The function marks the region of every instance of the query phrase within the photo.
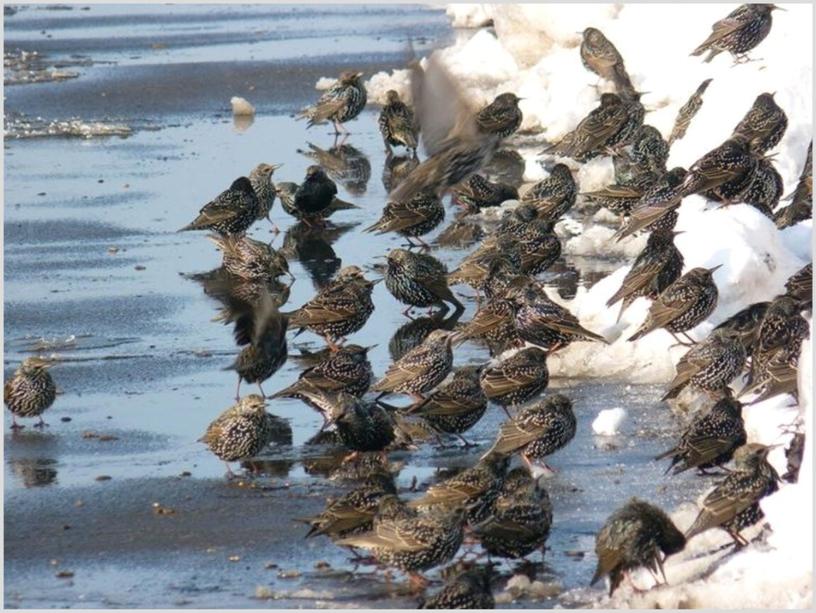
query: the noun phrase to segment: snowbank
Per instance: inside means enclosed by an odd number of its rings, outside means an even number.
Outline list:
[[[620,427],[628,415],[625,409],[619,407],[611,409],[601,410],[592,424],[592,429],[595,434],[603,436],[613,436],[619,433]]]

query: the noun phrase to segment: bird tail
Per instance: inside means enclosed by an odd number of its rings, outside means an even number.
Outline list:
[[[344,210],[357,209],[361,208],[359,206],[336,197],[332,201],[331,205],[332,209],[337,210]]]
[[[200,225],[199,224],[200,222],[198,218],[196,220],[178,230],[178,232],[181,232],[201,229]]]
[[[631,342],[639,339],[651,332],[652,330],[645,324],[639,328],[632,336],[627,339],[627,342]]]
[[[380,226],[381,222],[379,219],[378,221],[371,225],[363,229],[364,232],[376,232],[380,230]]]
[[[676,398],[680,393],[682,387],[678,386],[669,390],[661,399],[661,402],[672,399]]]

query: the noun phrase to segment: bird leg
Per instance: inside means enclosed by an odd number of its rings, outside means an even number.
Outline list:
[[[508,418],[512,419],[512,415],[509,410],[506,406],[501,406],[502,410],[504,411]]]
[[[39,417],[39,422],[33,425],[35,426],[32,427],[39,428],[43,428],[48,426],[48,425],[43,419],[41,415]]]
[[[683,342],[675,333],[671,332],[670,333],[675,340],[676,341],[676,345],[674,346],[683,346],[687,347],[690,346],[688,342]],[[693,341],[692,344],[694,344]]]
[[[17,423],[16,421],[16,417],[12,414],[12,418],[13,424],[12,422],[11,429],[14,430],[19,430],[24,429],[25,426]]]
[[[415,403],[421,403],[425,401],[425,399],[422,395],[415,393],[409,393],[410,396]]]
[[[454,434],[463,444],[465,448],[473,447],[477,446],[477,444],[469,441],[459,434]]]
[[[409,305],[406,309],[402,311],[402,314],[408,318],[413,320],[413,318],[410,313],[413,308],[413,306]]]
[[[227,480],[231,480],[237,476],[233,473],[229,464],[225,462],[226,468],[227,466],[227,471],[226,476]]]
[[[691,338],[687,332],[682,332],[681,334],[689,341],[691,345],[694,345],[698,343],[692,338]]]
[[[420,237],[413,237],[418,241],[419,241],[421,248],[425,250],[430,250],[431,246]]]
[[[669,584],[666,577],[663,563],[664,559],[665,558],[661,558],[659,554],[656,556],[656,560],[658,568],[665,584]]]
[[[430,581],[422,575],[418,573],[409,573],[409,584],[413,592],[423,592],[427,587]]]
[[[324,338],[331,352],[338,352],[340,348],[340,346],[334,342],[334,341],[328,334],[324,336]]]
[[[344,457],[342,461],[341,460],[341,464],[346,464],[355,460],[356,460],[356,458],[360,456],[360,452],[358,451],[353,451],[353,452]]]
[[[241,377],[239,374],[236,390],[236,396],[235,398],[236,402],[240,402],[240,393]]]
[[[270,214],[267,214],[266,218],[272,226],[272,230],[275,235],[277,235],[280,233],[280,229],[278,227],[272,220],[270,216]]]
[[[258,381],[258,386],[261,393],[261,397],[266,399],[266,395],[263,389],[262,388],[261,383],[262,382]]]
[[[748,545],[750,543],[737,531],[727,529],[728,534],[731,536],[735,543],[735,551],[739,550]]]

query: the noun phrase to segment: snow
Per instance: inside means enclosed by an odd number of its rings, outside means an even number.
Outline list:
[[[452,26],[458,28],[476,28],[481,26],[492,18],[492,9],[491,5],[485,4],[469,4],[463,3],[448,7],[446,13],[451,18]]]
[[[244,98],[235,96],[231,98],[230,102],[232,107],[233,114],[237,116],[246,116],[255,114],[255,107]]]
[[[605,436],[613,436],[618,434],[621,426],[627,416],[626,410],[617,406],[616,408],[601,410],[592,424],[593,432],[598,435]]]

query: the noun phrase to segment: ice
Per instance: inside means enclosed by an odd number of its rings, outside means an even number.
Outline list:
[[[625,409],[616,406],[616,408],[601,410],[593,422],[592,427],[594,433],[603,436],[613,436],[619,433],[621,425],[627,417],[627,413]]]
[[[238,116],[249,116],[255,114],[255,108],[251,103],[242,97],[235,96],[230,99],[233,115]]]
[[[488,4],[471,4],[463,3],[449,6],[445,12],[451,19],[453,27],[462,28],[476,28],[481,26],[492,18],[492,6]]]
[[[365,84],[369,103],[384,105],[387,101],[386,94],[388,90],[396,90],[402,100],[408,103],[412,103],[411,93],[410,74],[410,70],[406,69],[396,69],[390,73],[383,71],[374,74]]]

